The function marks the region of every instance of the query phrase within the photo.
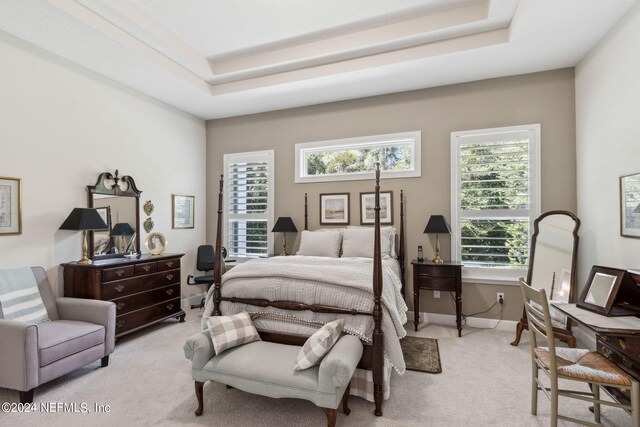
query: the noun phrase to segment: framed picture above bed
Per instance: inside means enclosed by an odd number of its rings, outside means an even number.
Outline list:
[[[361,225],[374,224],[375,218],[375,214],[374,210],[375,204],[375,193],[371,192],[360,193],[360,221]],[[380,192],[380,224],[393,224],[393,195],[391,190],[387,192]]]
[[[640,173],[620,177],[620,235],[626,237],[640,237]]]
[[[349,209],[350,197],[349,193],[334,193],[330,194],[320,194],[320,225],[346,225],[350,224],[350,214]]]

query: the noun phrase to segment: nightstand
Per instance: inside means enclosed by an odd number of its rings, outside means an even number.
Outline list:
[[[414,302],[414,320],[415,330],[418,330],[420,307],[420,289],[455,292],[456,310],[456,323],[458,331],[458,336],[461,337],[461,331],[462,327],[461,320],[462,310],[461,275],[462,264],[457,262],[445,262],[440,264],[436,264],[430,261],[422,261],[412,260],[413,272]]]

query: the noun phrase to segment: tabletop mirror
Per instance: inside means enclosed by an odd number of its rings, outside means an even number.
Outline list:
[[[573,213],[566,211],[549,211],[538,217],[534,222],[534,232],[532,236],[528,270],[526,283],[537,289],[544,289],[550,302],[573,303],[574,299],[578,242],[578,230],[581,222]],[[575,347],[575,339],[572,334],[570,320],[557,310],[551,307],[552,322],[554,326],[554,334],[556,338],[566,342],[571,347]],[[524,314],[517,326],[516,337],[512,345],[518,345],[523,329],[529,330],[526,315]]]
[[[117,169],[114,174],[106,172],[100,174],[95,185],[88,187],[88,207],[97,209],[100,214],[108,225],[108,229],[89,232],[89,245],[91,258],[96,259],[116,257],[122,257],[126,254],[139,253],[140,244],[139,229],[139,203],[141,192],[137,187],[132,177],[128,176],[119,177]]]

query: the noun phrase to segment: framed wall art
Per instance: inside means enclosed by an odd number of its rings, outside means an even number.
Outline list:
[[[21,234],[22,230],[22,209],[21,186],[21,179],[17,178],[0,177],[0,235],[12,235]]]
[[[187,229],[194,228],[194,212],[195,196],[176,195],[172,195],[172,228],[177,229]]]
[[[348,225],[350,222],[350,218],[349,207],[350,197],[349,193],[334,193],[330,194],[320,194],[320,224],[325,225]]]
[[[369,224],[374,224],[375,220],[375,193],[365,192],[367,193],[360,193],[360,222],[362,225]],[[380,192],[380,224],[393,224],[393,198],[392,191]]]
[[[620,236],[640,238],[640,173],[620,177]]]

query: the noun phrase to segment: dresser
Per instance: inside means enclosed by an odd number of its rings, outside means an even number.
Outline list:
[[[115,258],[95,261],[89,265],[80,265],[75,262],[63,264],[64,272],[64,293],[66,297],[96,299],[115,302],[116,306],[116,338],[141,329],[166,319],[175,318],[184,323],[185,313],[181,308],[181,291],[180,287],[181,277],[181,269],[180,260],[183,254],[164,254],[160,256],[142,255],[135,259],[123,258]]]
[[[458,336],[461,337],[462,295],[461,279],[462,273],[462,264],[455,262],[446,262],[438,264],[428,261],[422,261],[412,260],[413,274],[414,302],[414,321],[415,331],[418,330],[420,308],[420,290],[448,291],[455,293],[456,321],[458,332]]]

